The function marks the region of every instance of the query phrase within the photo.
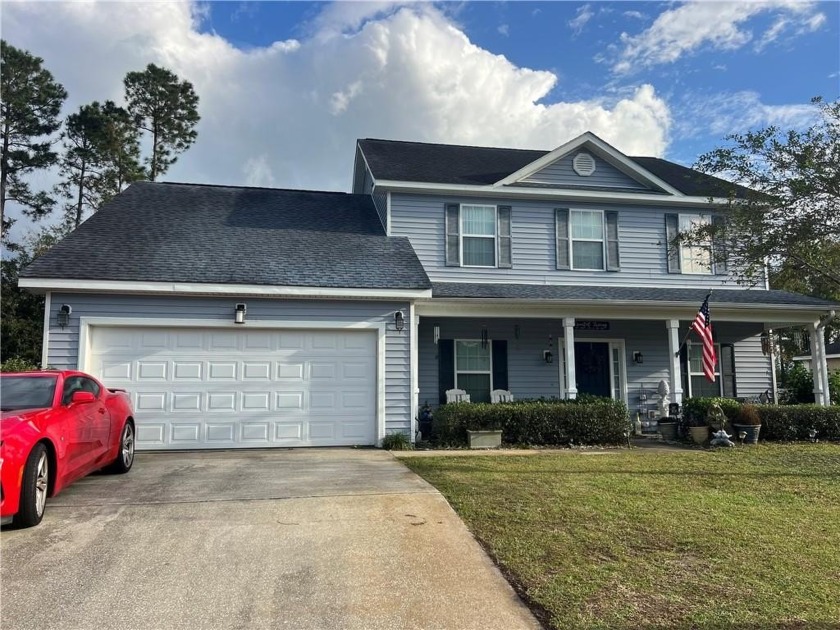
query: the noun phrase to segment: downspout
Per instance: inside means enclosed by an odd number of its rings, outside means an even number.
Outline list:
[[[827,367],[825,343],[825,335],[824,331],[827,325],[831,323],[836,317],[836,310],[831,310],[817,322],[817,338],[818,352],[820,364],[820,375],[822,386],[822,390],[824,393],[824,406],[830,405],[830,397],[828,371]],[[814,358],[814,349],[812,349],[812,367],[815,367]]]

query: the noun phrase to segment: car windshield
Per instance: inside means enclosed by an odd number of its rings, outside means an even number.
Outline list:
[[[44,408],[52,406],[57,379],[57,376],[1,376],[0,381],[0,406],[3,411],[37,408]]]

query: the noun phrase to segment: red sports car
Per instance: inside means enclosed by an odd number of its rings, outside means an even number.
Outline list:
[[[134,463],[135,429],[132,408],[128,395],[122,390],[109,390],[93,377],[79,371],[40,371],[0,374],[0,405],[2,412],[0,423],[0,515],[3,524],[11,522],[23,527],[37,525],[42,520],[47,497],[56,495],[73,481],[99,469],[119,474],[128,472]]]

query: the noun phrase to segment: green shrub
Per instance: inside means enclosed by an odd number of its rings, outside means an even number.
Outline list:
[[[840,405],[840,370],[836,370],[829,373],[829,380],[830,402],[833,405]]]
[[[705,426],[710,406],[715,403],[719,404],[730,423],[736,419],[740,409],[741,405],[737,400],[729,398],[717,397],[695,397],[684,400],[683,411],[684,417],[689,424],[693,426]]]
[[[27,359],[19,357],[13,357],[0,364],[0,372],[20,372],[32,370],[37,370],[41,367],[37,364],[33,363]]]
[[[780,385],[781,389],[779,399],[780,404],[786,405],[801,404],[810,404],[815,403],[813,389],[813,376],[811,371],[801,362],[794,362],[789,364],[787,369],[780,373]]]
[[[735,419],[735,423],[740,425],[757,426],[762,423],[758,409],[755,404],[743,404],[740,409]]]
[[[821,440],[840,441],[840,406],[834,405],[828,407],[813,405],[758,405],[757,409],[761,420],[762,428],[760,437],[767,440],[788,441],[809,439],[809,429],[817,429],[817,438]]]
[[[395,450],[400,451],[407,450],[411,450],[412,446],[408,436],[402,432],[396,432],[398,433],[387,434],[382,440],[382,448],[386,450]]]
[[[618,444],[624,442],[624,432],[627,428],[627,409],[623,402],[602,398],[587,397],[584,401],[536,400],[497,404],[479,403],[453,403],[439,407],[433,417],[433,439],[440,445],[463,445],[467,443],[467,430],[502,430],[502,441],[509,444],[532,445],[604,444]]]

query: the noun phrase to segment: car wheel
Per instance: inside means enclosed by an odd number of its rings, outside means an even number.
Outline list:
[[[41,522],[45,511],[46,502],[49,490],[49,480],[50,470],[47,449],[43,443],[37,443],[26,460],[22,481],[19,511],[14,518],[14,524],[21,527],[29,527],[37,525]]]
[[[119,448],[117,457],[111,465],[106,469],[108,473],[117,474],[125,474],[132,468],[135,452],[135,436],[133,424],[128,420],[124,425],[120,435]]]

